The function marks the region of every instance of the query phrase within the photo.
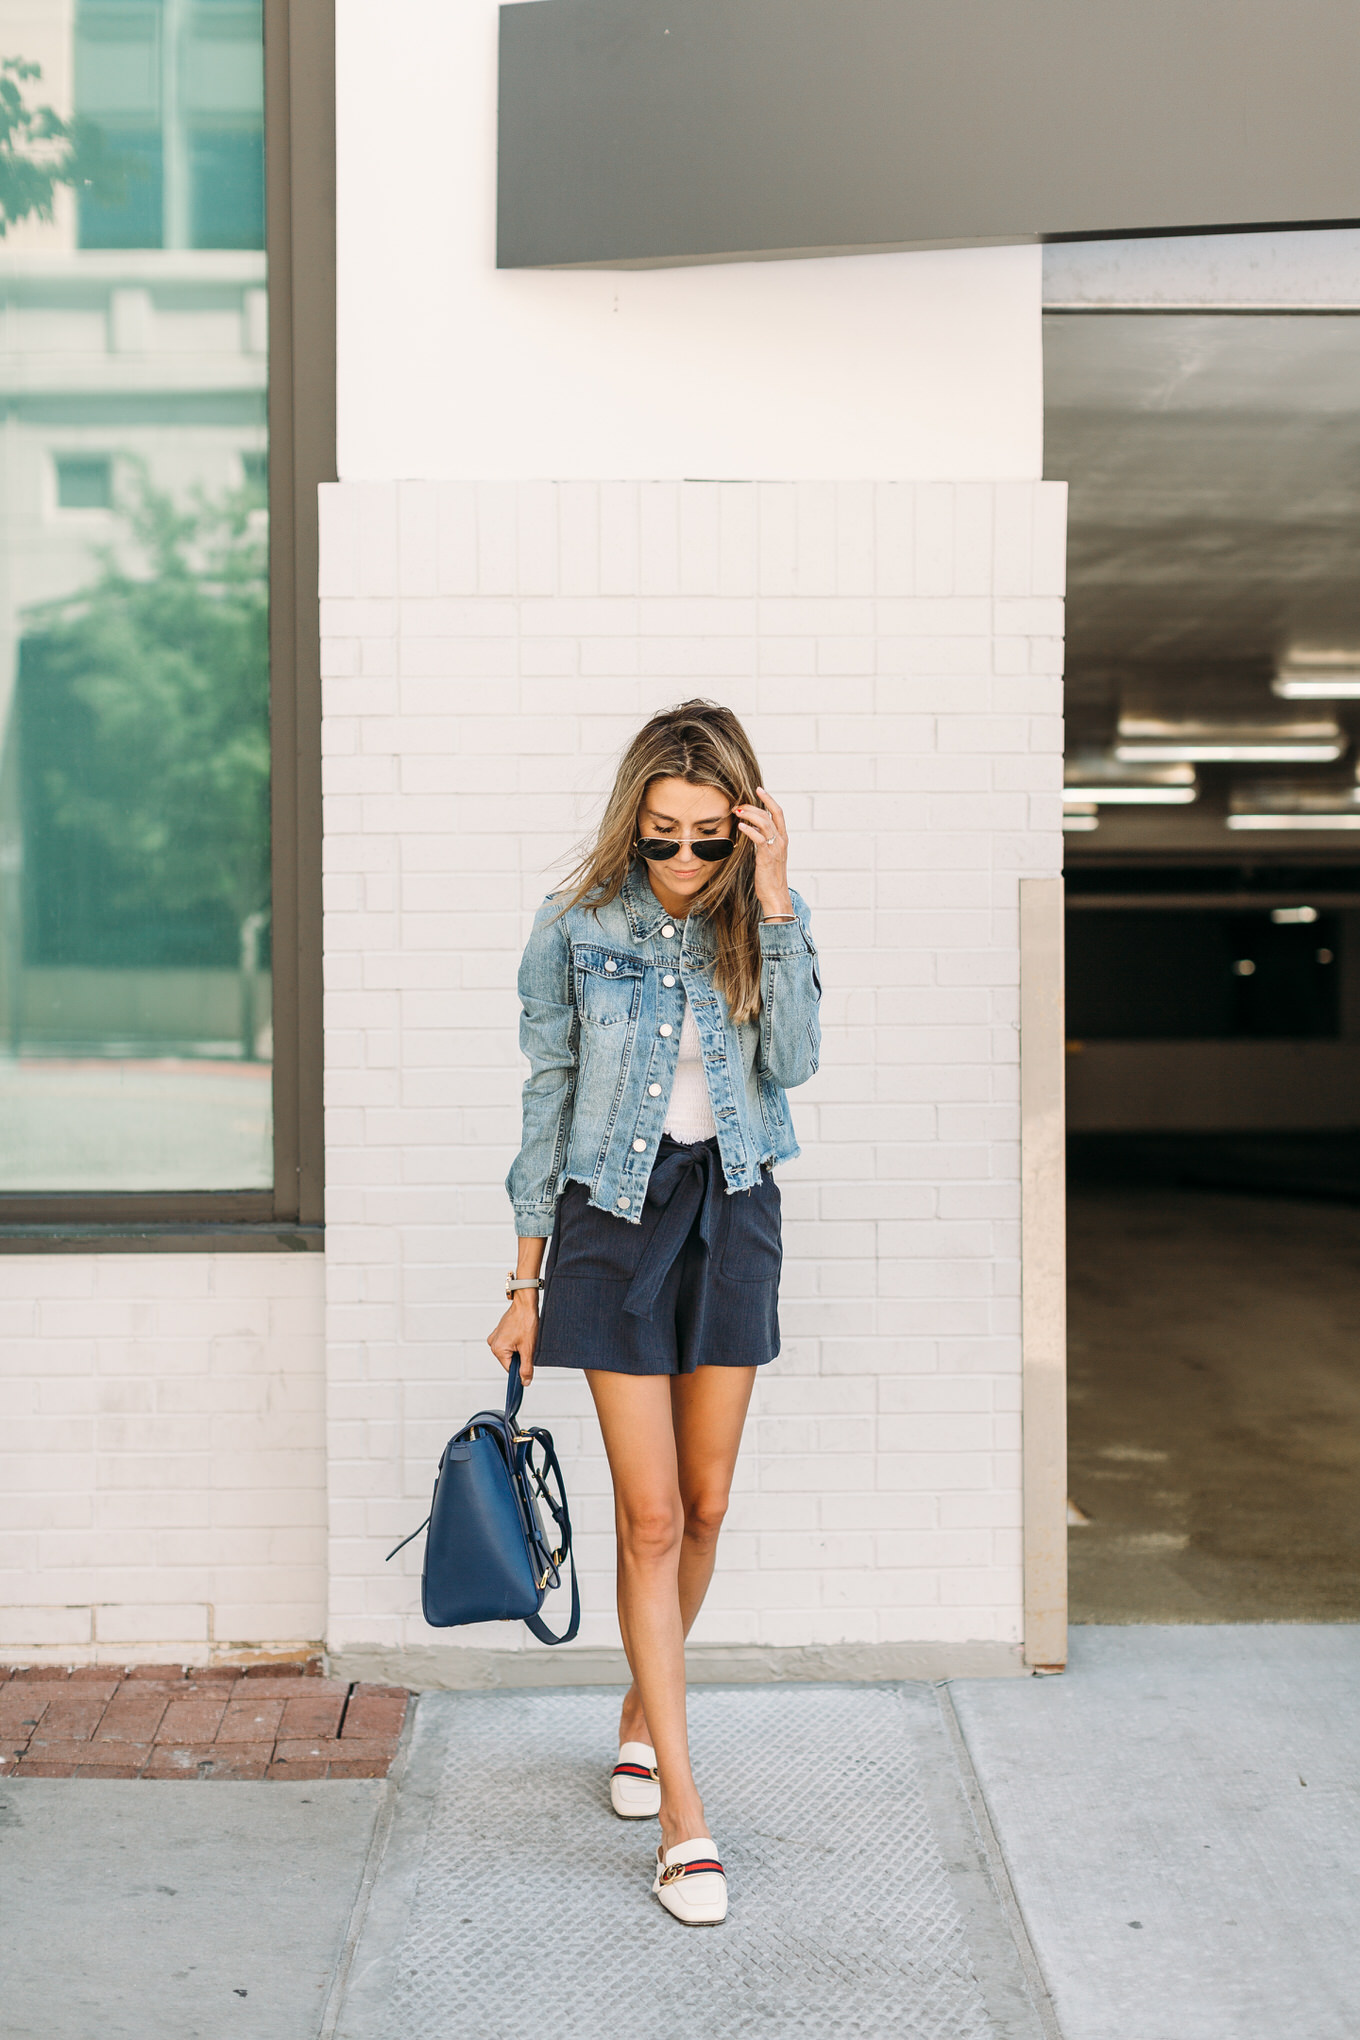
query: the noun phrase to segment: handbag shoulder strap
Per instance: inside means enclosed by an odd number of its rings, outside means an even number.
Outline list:
[[[581,1611],[574,1553],[568,1553],[571,1583],[572,1603],[568,1628],[559,1636],[553,1634],[538,1614],[523,1618],[528,1629],[541,1642],[551,1645],[569,1642],[575,1639],[579,1629]]]
[[[556,1564],[566,1559],[570,1569],[572,1600],[568,1627],[561,1636],[554,1636],[539,1615],[524,1618],[531,1633],[546,1645],[573,1641],[579,1629],[581,1611],[569,1509],[559,1463],[551,1435],[541,1427],[531,1427],[521,1436],[533,1439],[542,1454],[542,1469],[532,1463],[532,1448],[527,1450],[521,1463],[526,1482],[545,1503],[554,1520],[560,1540]],[[556,1500],[548,1483],[549,1474],[555,1481],[560,1502]]]

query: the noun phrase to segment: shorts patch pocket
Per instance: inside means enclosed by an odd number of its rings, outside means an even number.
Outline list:
[[[590,1204],[586,1186],[572,1182],[565,1191],[559,1207],[547,1277],[550,1292],[554,1280],[627,1283],[634,1278],[651,1229],[645,1225],[633,1225]]]
[[[728,1220],[720,1270],[727,1280],[754,1283],[778,1282],[782,1264],[781,1194],[772,1174],[765,1172],[758,1187],[749,1192],[739,1192],[726,1198]]]

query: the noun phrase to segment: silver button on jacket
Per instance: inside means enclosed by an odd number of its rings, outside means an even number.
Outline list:
[[[700,912],[692,912],[682,931],[665,918],[643,872],[633,867],[618,898],[595,909],[584,906],[566,912],[550,897],[537,914],[519,971],[520,1041],[531,1070],[523,1091],[523,1140],[506,1182],[520,1236],[550,1235],[557,1199],[569,1180],[587,1184],[592,1205],[638,1224],[675,1077],[685,998],[698,1028],[727,1190],[753,1189],[765,1164],[786,1161],[798,1154],[786,1093],[815,1074],[820,1047],[818,962],[805,903],[793,894],[796,920],[761,926],[761,1004],[754,1017],[736,1026],[712,980],[712,943]]]

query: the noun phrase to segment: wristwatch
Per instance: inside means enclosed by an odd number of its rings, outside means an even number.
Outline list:
[[[545,1286],[542,1278],[517,1278],[512,1271],[507,1271],[505,1293],[507,1301],[512,1300],[514,1292],[527,1289],[542,1290]]]

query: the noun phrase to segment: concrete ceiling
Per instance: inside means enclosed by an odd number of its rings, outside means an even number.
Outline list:
[[[1294,638],[1360,643],[1360,315],[1048,313],[1045,322],[1046,474],[1070,482],[1068,648],[1071,669],[1238,667],[1268,673],[1275,653]]]
[[[1360,648],[1360,313],[1082,309],[1045,314],[1046,474],[1070,484],[1068,652],[1070,726],[1075,740],[1102,740],[1112,734],[1121,696],[1156,694],[1181,711],[1240,716],[1278,708],[1268,689],[1275,658],[1292,643]],[[1171,852],[1178,843],[1242,855],[1244,840],[1225,841],[1221,815],[1229,775],[1205,773],[1206,800],[1195,810],[1104,814],[1097,835],[1068,842],[1075,857],[1126,846]],[[1360,703],[1340,708],[1342,721],[1360,735]]]

